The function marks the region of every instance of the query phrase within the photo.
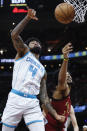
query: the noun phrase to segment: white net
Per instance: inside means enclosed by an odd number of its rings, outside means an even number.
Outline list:
[[[75,16],[73,21],[78,22],[76,23],[80,23],[85,22],[85,16],[87,9],[87,0],[64,0],[64,2],[66,2],[70,4],[74,7],[75,11]]]

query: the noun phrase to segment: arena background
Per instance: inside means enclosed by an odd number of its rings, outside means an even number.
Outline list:
[[[64,1],[60,0],[33,0],[25,1],[23,4],[22,0],[15,0],[15,4],[10,0],[9,2],[5,0],[1,0],[0,15],[0,118],[2,115],[2,113],[5,106],[9,91],[11,90],[12,73],[13,67],[13,60],[15,56],[16,52],[14,48],[13,47],[10,35],[10,33],[15,26],[21,21],[26,14],[26,1],[30,8],[32,8],[36,9],[37,13],[37,17],[39,18],[39,21],[30,21],[26,28],[24,30],[21,35],[24,41],[26,41],[28,37],[34,36],[40,39],[42,43],[43,48],[40,60],[45,67],[48,74],[47,87],[47,88],[49,96],[50,98],[55,85],[55,78],[57,75],[58,71],[61,66],[62,61],[61,50],[64,45],[68,42],[72,42],[74,48],[73,53],[73,57],[70,58],[69,63],[69,71],[72,75],[73,81],[71,92],[71,96],[72,104],[74,107],[77,119],[78,124],[81,131],[83,125],[87,125],[87,20],[83,23],[78,24],[78,23],[73,22],[67,25],[64,25],[55,20],[54,14],[54,10],[57,4],[58,4]],[[23,119],[18,126],[16,130],[17,131],[21,130],[22,131],[27,131],[27,127],[26,129],[24,124]],[[72,124],[69,129],[69,131],[73,131],[72,126]],[[85,19],[87,19],[86,17],[87,15],[85,15]],[[61,55],[58,58],[57,55]],[[49,56],[47,57],[41,57],[43,56]],[[0,131],[1,131],[1,124],[0,126]]]

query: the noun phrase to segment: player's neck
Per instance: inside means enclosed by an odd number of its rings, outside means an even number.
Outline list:
[[[39,59],[39,54],[37,54],[33,53],[33,55],[37,58],[35,59]]]

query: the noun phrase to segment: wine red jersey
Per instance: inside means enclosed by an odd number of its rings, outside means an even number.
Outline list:
[[[64,125],[66,121],[68,116],[69,116],[71,104],[70,96],[66,96],[68,97],[64,97],[64,98],[60,100],[52,99],[52,102],[51,103],[53,107],[56,111],[58,114],[66,116],[65,117],[65,121],[62,123],[58,121],[49,113],[47,114],[46,118],[48,121],[48,123],[46,125],[46,131],[63,131]]]

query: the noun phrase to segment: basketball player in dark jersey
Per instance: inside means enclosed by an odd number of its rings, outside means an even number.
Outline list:
[[[48,122],[45,126],[45,130],[48,131],[64,131],[64,126],[68,116],[69,116],[71,104],[70,95],[69,97],[70,91],[70,89],[68,83],[72,82],[72,79],[70,75],[68,74],[70,73],[67,73],[68,62],[69,58],[68,57],[69,53],[73,50],[72,45],[73,44],[69,43],[62,49],[63,56],[64,54],[64,59],[61,67],[59,72],[58,79],[58,85],[56,86],[56,90],[54,91],[51,103],[53,107],[59,115],[61,115],[65,116],[65,120],[63,121],[62,122],[60,118],[60,120],[56,120],[49,112],[46,114],[46,118]]]

